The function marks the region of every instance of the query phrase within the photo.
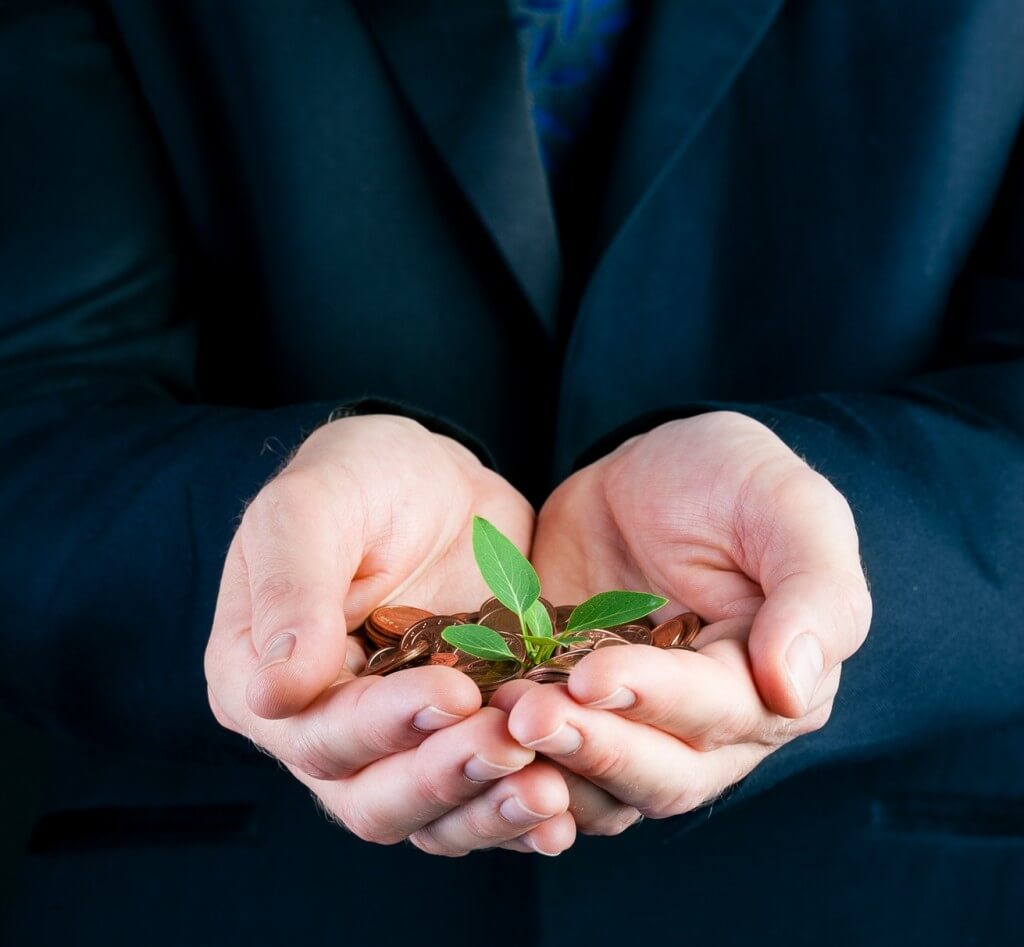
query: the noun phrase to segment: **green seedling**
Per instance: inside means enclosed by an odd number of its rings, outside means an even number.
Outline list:
[[[541,585],[536,570],[509,539],[483,517],[475,516],[473,522],[472,544],[476,562],[483,578],[495,598],[516,615],[519,621],[525,656],[521,663],[498,632],[478,624],[450,625],[442,633],[442,638],[462,652],[486,660],[498,662],[513,661],[531,667],[542,663],[552,657],[557,648],[586,640],[580,633],[590,630],[609,628],[640,619],[666,604],[666,598],[641,592],[617,590],[599,593],[574,608],[563,632],[555,634],[549,614],[540,599]]]

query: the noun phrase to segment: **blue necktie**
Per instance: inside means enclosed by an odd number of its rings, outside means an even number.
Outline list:
[[[627,0],[509,0],[522,51],[526,85],[541,157],[553,194],[558,191],[558,180],[570,164],[573,148],[586,130],[592,110],[600,105],[600,88],[608,81],[617,49],[632,18],[632,3]]]

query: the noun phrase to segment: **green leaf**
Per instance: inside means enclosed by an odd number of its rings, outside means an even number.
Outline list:
[[[553,629],[549,613],[542,602],[538,600],[533,603],[526,613],[525,618],[526,623],[533,635],[542,638],[551,638],[553,634]]]
[[[502,604],[517,614],[521,621],[525,621],[527,612],[540,595],[540,580],[534,568],[509,539],[483,517],[474,516],[473,523],[472,543],[476,562],[483,578],[493,594]]]
[[[528,650],[529,659],[527,663],[542,663],[551,657],[558,646],[558,642],[553,638],[549,637],[540,637],[527,634],[522,636]]]
[[[586,636],[574,635],[566,636],[564,632],[562,635],[557,636],[555,640],[561,645],[565,646],[583,642],[587,640]]]
[[[646,593],[627,591],[607,591],[596,595],[577,606],[572,612],[566,625],[565,632],[569,632],[596,629],[605,629],[636,620],[645,616],[666,604],[668,599]]]
[[[522,636],[523,641],[531,644],[540,645],[545,647],[557,645],[559,642],[555,639],[551,637],[530,635],[530,633]]]
[[[441,637],[447,642],[465,653],[488,660],[499,661],[518,661],[503,637],[493,630],[479,625],[471,624],[449,626],[442,631]]]

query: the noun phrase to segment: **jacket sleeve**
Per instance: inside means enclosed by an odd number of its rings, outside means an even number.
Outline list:
[[[200,404],[194,381],[195,324],[181,300],[173,184],[150,119],[120,67],[116,44],[106,39],[103,20],[75,0],[13,1],[0,8],[0,410],[0,598],[3,602],[0,706],[38,726],[160,757],[246,751],[244,745],[221,732],[208,710],[201,660],[213,613],[224,555],[245,504],[308,434],[348,400],[342,387],[337,402],[254,410]],[[454,437],[461,432],[404,406],[364,401],[348,410],[405,412]]]
[[[952,296],[948,318],[958,329],[942,365],[891,390],[877,393],[815,393],[774,404],[707,404],[687,406],[673,416],[726,408],[744,413],[767,425],[847,496],[858,525],[863,561],[874,601],[873,626],[864,647],[846,664],[832,718],[820,732],[793,741],[763,763],[727,797],[729,803],[749,797],[806,769],[913,751],[953,737],[1024,724],[1024,569],[1024,140],[1018,148],[990,222]]]

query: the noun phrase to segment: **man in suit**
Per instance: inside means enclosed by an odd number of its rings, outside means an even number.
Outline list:
[[[12,0],[0,15],[0,409],[4,457],[4,703],[46,735],[51,776],[6,926],[9,942],[255,943],[326,934],[367,942],[590,944],[668,936],[795,943],[1017,943],[1024,882],[1024,698],[1017,559],[1024,542],[1024,10],[1010,0],[851,4],[819,1],[507,3],[502,0],[200,3]],[[485,595],[467,549],[471,515],[490,517],[532,556],[550,595],[568,602],[609,586],[650,587],[707,619],[698,653],[598,652],[579,664],[566,689],[511,685],[484,709],[471,683],[449,668],[354,679],[364,657],[346,634],[380,601],[468,609]],[[499,847],[460,861],[427,857]]]

